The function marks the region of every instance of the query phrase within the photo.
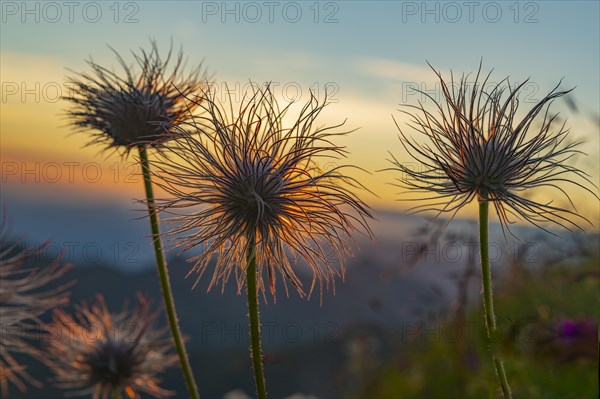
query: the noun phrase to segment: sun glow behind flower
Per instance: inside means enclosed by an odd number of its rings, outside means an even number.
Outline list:
[[[204,111],[194,122],[195,131],[189,132],[181,130],[177,139],[164,144],[154,165],[157,184],[169,194],[158,202],[168,223],[173,223],[167,237],[172,236],[173,246],[183,251],[201,246],[202,252],[190,259],[200,276],[205,272],[214,256],[216,263],[210,286],[220,283],[224,286],[230,276],[235,275],[240,291],[243,284],[248,247],[255,251],[259,274],[258,289],[275,295],[277,277],[281,276],[287,293],[287,283],[291,283],[303,297],[307,294],[288,257],[303,259],[314,275],[308,294],[316,287],[333,286],[333,277],[344,274],[344,256],[349,253],[353,231],[371,235],[367,220],[371,218],[370,208],[352,191],[363,189],[360,183],[344,173],[352,167],[345,164],[345,150],[333,142],[349,133],[341,124],[322,125],[319,117],[326,104],[313,97],[296,111],[286,104],[280,106],[269,85],[249,91],[239,105],[229,101],[221,102],[211,93],[206,93],[200,106]],[[327,171],[317,165],[323,159],[340,163]],[[267,276],[268,284],[263,284],[262,273]],[[340,263],[341,270],[335,270],[334,263]],[[339,262],[331,262],[331,256]]]

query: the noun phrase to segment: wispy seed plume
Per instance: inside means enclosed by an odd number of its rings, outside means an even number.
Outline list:
[[[352,190],[363,186],[346,173],[351,166],[341,164],[325,171],[319,166],[346,157],[346,151],[334,143],[335,139],[350,132],[339,131],[340,126],[317,126],[317,120],[326,104],[312,96],[296,116],[289,115],[291,103],[281,108],[268,85],[252,88],[237,107],[232,100],[219,102],[215,93],[205,92],[201,103],[195,104],[203,109],[202,116],[195,119],[195,132],[180,131],[180,138],[167,144],[160,160],[154,164],[159,183],[172,197],[161,202],[161,209],[175,216],[170,219],[174,227],[166,234],[174,237],[175,246],[185,251],[199,246],[203,253],[192,258],[193,270],[203,274],[215,257],[214,272],[209,288],[220,282],[224,286],[232,274],[236,276],[239,291],[243,287],[249,249],[255,252],[258,268],[258,291],[265,293],[264,274],[270,293],[275,296],[277,275],[281,276],[287,293],[287,283],[291,283],[301,295],[306,295],[303,285],[294,268],[295,261],[301,259],[308,265],[313,275],[309,296],[316,284],[322,288],[333,283],[333,278],[344,274],[344,257],[351,252],[352,233],[358,232],[371,236],[367,221],[372,217],[370,209]],[[286,116],[292,121],[286,124]]]
[[[165,58],[161,58],[156,41],[150,40],[150,50],[140,49],[137,53],[132,51],[134,64],[129,64],[113,49],[122,73],[98,64],[91,59],[87,62],[92,72],[76,73],[68,79],[73,92],[64,99],[72,103],[72,108],[68,110],[67,116],[74,127],[81,131],[91,132],[93,138],[87,145],[101,144],[107,149],[113,149],[126,154],[135,146],[155,146],[157,140],[168,139],[159,123],[180,127],[190,120],[197,104],[184,102],[183,96],[198,94],[200,89],[206,84],[207,78],[201,64],[185,73],[186,63],[181,49],[175,56],[172,44]]]
[[[110,313],[103,297],[99,294],[95,303],[91,304],[83,303],[77,306],[73,315],[61,310],[55,311],[51,322],[46,327],[51,336],[47,341],[46,349],[49,366],[56,376],[53,381],[57,387],[71,391],[70,396],[86,396],[91,394],[94,399],[104,399],[116,394],[124,394],[131,399],[140,397],[141,392],[156,398],[171,396],[172,392],[159,387],[159,375],[167,369],[177,363],[177,357],[172,351],[172,343],[167,328],[154,328],[159,312],[151,310],[149,302],[142,296],[138,296],[137,306],[131,312],[126,305],[120,313]]]
[[[426,108],[424,104],[405,106],[409,109],[402,112],[410,117],[408,125],[420,136],[421,140],[408,136],[396,122],[402,147],[421,166],[417,168],[403,164],[391,154],[392,169],[402,172],[403,178],[398,179],[398,186],[405,188],[411,193],[423,192],[430,195],[416,200],[425,200],[424,204],[412,209],[418,211],[432,210],[439,213],[450,212],[453,216],[465,205],[475,199],[491,202],[495,208],[504,231],[510,232],[509,225],[516,220],[524,220],[547,231],[544,223],[557,225],[569,229],[576,228],[587,219],[577,213],[571,197],[562,185],[581,188],[599,198],[590,187],[595,187],[585,172],[569,164],[572,157],[583,153],[579,150],[581,142],[568,141],[569,130],[565,128],[567,121],[559,122],[558,115],[549,112],[553,101],[571,92],[559,90],[560,83],[524,114],[520,113],[519,95],[528,81],[512,87],[507,78],[487,89],[491,72],[481,81],[481,65],[473,82],[468,82],[468,74],[455,83],[453,75],[449,85],[438,71],[434,70],[440,82],[443,96],[439,101],[429,94],[422,92],[434,105]],[[568,201],[572,209],[559,206],[551,201],[540,202],[530,198],[529,194],[532,189],[543,189],[548,194],[554,193]]]
[[[71,266],[62,263],[57,259],[48,265],[38,266],[33,263],[44,250],[44,246],[39,247],[27,246],[23,241],[10,242],[8,222],[4,218],[0,224],[0,388],[3,397],[8,396],[9,382],[24,392],[28,384],[40,387],[40,383],[28,374],[25,366],[20,365],[12,355],[17,354],[26,354],[41,361],[43,354],[31,343],[41,335],[41,324],[39,317],[48,311],[67,304],[69,295],[67,291],[68,285],[59,285],[55,284]]]

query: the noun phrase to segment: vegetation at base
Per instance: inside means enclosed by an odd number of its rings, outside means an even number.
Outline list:
[[[504,279],[495,282],[495,295],[498,319],[502,332],[497,345],[502,345],[508,376],[515,397],[530,398],[598,398],[598,322],[600,315],[600,271],[598,259],[591,259],[579,265],[563,265],[549,266],[540,271],[529,271],[521,267],[514,267]],[[358,396],[375,398],[496,398],[498,394],[493,365],[487,351],[481,312],[476,308],[467,312],[462,323],[458,314],[442,322],[441,334],[405,344],[392,360],[385,363]],[[456,332],[456,325],[465,325],[462,335]]]

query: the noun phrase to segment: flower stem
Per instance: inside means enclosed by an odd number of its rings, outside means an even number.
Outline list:
[[[251,235],[248,247],[247,258],[248,263],[246,272],[247,284],[247,295],[251,336],[251,352],[254,374],[256,388],[259,399],[267,399],[267,394],[263,363],[262,357],[260,327],[257,286],[256,254],[255,253],[255,237]]]
[[[154,197],[149,164],[146,148],[139,146],[140,159],[143,175],[153,240],[153,242],[162,294],[169,325],[178,355],[190,398],[195,399],[199,399],[199,395],[196,383],[191,368],[179,326],[178,319],[174,302],[165,258],[160,237],[159,224]]]
[[[488,213],[489,205],[488,201],[479,201],[479,208],[480,236],[480,245],[484,306],[486,331],[489,345],[492,345],[494,340],[498,338],[499,331],[496,322],[493,300],[491,271],[489,257],[488,217]],[[505,399],[511,399],[512,395],[503,363],[496,355],[494,350],[492,350],[492,357],[501,388]]]
[[[113,399],[122,399],[122,395],[120,390],[119,388],[115,388],[112,395]]]

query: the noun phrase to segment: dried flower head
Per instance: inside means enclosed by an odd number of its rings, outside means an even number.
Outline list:
[[[123,392],[130,398],[140,398],[138,392],[143,392],[154,397],[167,397],[173,393],[159,387],[158,374],[178,362],[176,355],[171,353],[172,343],[166,328],[157,329],[153,327],[158,315],[158,311],[151,311],[149,302],[142,296],[138,296],[138,305],[133,312],[128,311],[127,306],[118,314],[110,314],[103,297],[98,294],[97,303],[88,306],[85,302],[76,307],[74,316],[59,310],[54,312],[53,321],[45,327],[51,335],[47,342],[48,364],[56,375],[55,385],[63,389],[74,390],[73,395],[92,395],[93,399],[106,398],[112,395],[120,396]]]
[[[181,49],[173,61],[172,44],[164,60],[160,57],[156,42],[152,40],[149,52],[141,48],[139,54],[132,52],[137,68],[129,64],[111,47],[124,71],[123,77],[91,60],[87,61],[93,73],[81,73],[69,79],[73,91],[72,95],[63,98],[75,104],[67,113],[72,125],[82,130],[93,130],[94,139],[87,145],[101,143],[107,147],[123,150],[126,155],[133,146],[155,146],[158,139],[165,140],[164,129],[156,124],[163,123],[178,127],[188,122],[197,105],[185,103],[182,97],[196,94],[206,83],[206,76],[199,65],[184,76],[185,63]]]
[[[594,186],[586,173],[566,162],[580,152],[577,148],[580,143],[566,141],[569,130],[565,128],[565,122],[558,123],[557,114],[551,115],[549,108],[554,100],[570,92],[558,90],[560,83],[523,116],[519,114],[519,94],[527,80],[513,88],[507,78],[486,91],[490,73],[480,84],[481,64],[474,82],[470,84],[464,74],[457,86],[452,76],[450,86],[445,82],[440,72],[434,71],[439,79],[443,94],[443,101],[438,101],[429,94],[422,92],[434,104],[429,111],[422,105],[406,105],[418,112],[402,111],[411,118],[408,125],[424,136],[426,142],[422,144],[407,136],[396,122],[403,147],[422,167],[416,168],[402,163],[392,155],[393,169],[404,173],[397,186],[431,194],[423,205],[412,208],[417,211],[433,210],[439,212],[453,212],[452,217],[466,204],[476,198],[480,201],[491,201],[494,205],[504,232],[511,232],[507,225],[514,222],[511,216],[524,220],[547,231],[541,224],[548,222],[568,228],[578,227],[578,222],[588,220],[577,213],[569,195],[559,184],[565,183],[575,185],[597,196],[587,185]],[[563,208],[550,202],[544,203],[528,198],[528,190],[536,188],[555,189],[567,199],[574,210]]]
[[[291,283],[302,297],[305,293],[289,258],[305,260],[313,275],[309,296],[318,281],[322,290],[324,281],[328,288],[335,275],[344,274],[344,255],[350,253],[351,231],[356,230],[372,235],[366,220],[372,217],[369,208],[349,189],[363,186],[345,173],[349,166],[337,166],[323,171],[317,162],[344,157],[347,151],[331,142],[336,137],[350,132],[335,132],[342,124],[330,127],[316,127],[315,122],[327,102],[319,103],[313,95],[288,127],[284,124],[291,102],[281,110],[269,87],[252,87],[250,95],[246,92],[236,112],[232,100],[217,103],[215,93],[205,93],[202,106],[206,115],[196,119],[197,133],[181,134],[180,138],[169,143],[169,148],[154,165],[160,184],[173,198],[162,201],[162,210],[177,215],[169,220],[178,224],[166,235],[174,235],[175,245],[184,251],[202,245],[202,253],[191,258],[195,270],[202,274],[216,255],[215,269],[209,288],[220,281],[223,287],[233,272],[236,276],[239,290],[243,287],[249,249],[255,251],[258,275],[258,291],[265,295],[263,272],[267,275],[271,294],[275,296],[277,274],[281,274],[287,294],[287,282]],[[190,207],[196,212],[179,214],[177,209]],[[340,271],[333,267],[334,262],[340,264]]]
[[[26,390],[25,382],[37,386],[41,385],[28,374],[24,366],[18,364],[12,354],[25,354],[41,360],[42,355],[30,342],[40,336],[40,325],[39,316],[54,308],[65,305],[68,301],[67,285],[56,286],[52,288],[47,286],[57,281],[67,270],[70,266],[62,264],[58,258],[50,264],[42,267],[35,266],[28,262],[37,257],[44,250],[44,246],[35,248],[26,246],[20,241],[12,243],[7,241],[9,234],[7,223],[3,220],[0,227],[0,367],[0,388],[3,396],[8,395],[8,382],[12,383],[20,390]]]

